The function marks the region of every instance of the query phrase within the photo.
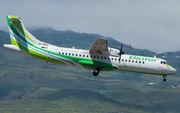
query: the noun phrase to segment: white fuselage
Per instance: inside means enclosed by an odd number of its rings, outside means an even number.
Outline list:
[[[73,57],[84,59],[88,59],[90,60],[102,62],[115,65],[116,66],[118,70],[123,71],[137,72],[144,73],[155,74],[159,75],[163,75],[163,74],[167,75],[171,74],[176,73],[176,70],[172,67],[169,65],[167,65],[165,60],[163,59],[158,58],[154,57],[149,57],[133,55],[124,54],[121,56],[121,60],[119,63],[119,58],[118,56],[104,55],[98,53],[96,54],[91,54],[90,55],[89,50],[76,49],[72,48],[67,48],[59,47],[51,45],[51,46],[48,47],[48,51],[49,50],[57,54],[62,54]],[[83,67],[82,65],[75,63],[76,66]],[[73,64],[67,63],[68,65],[72,65]]]

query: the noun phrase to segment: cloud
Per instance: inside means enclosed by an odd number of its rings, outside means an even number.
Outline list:
[[[45,0],[34,1],[18,0],[15,1],[9,0],[5,1],[2,1],[0,5],[1,9],[0,11],[1,15],[1,19],[0,24],[2,27],[6,26],[6,20],[5,16],[9,14],[19,16],[23,21],[26,27],[41,27],[43,26],[48,27],[52,27],[58,30],[65,30],[69,29],[77,32],[96,33],[106,36],[111,37],[119,41],[122,41],[127,44],[131,44],[134,48],[148,49],[157,53],[169,51],[175,51],[180,50],[179,41],[180,43],[180,35],[179,31],[180,27],[180,8],[178,5],[180,1],[145,1],[141,0],[135,1],[118,1],[120,0],[106,1],[101,0],[95,1],[73,0],[65,0],[67,1],[59,0],[53,0],[49,1]]]

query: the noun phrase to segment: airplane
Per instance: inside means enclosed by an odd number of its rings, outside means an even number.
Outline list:
[[[59,47],[39,40],[32,35],[25,27],[22,21],[19,17],[15,16],[8,15],[7,17],[6,15],[8,26],[11,42],[11,44],[4,44],[3,47],[26,55],[48,62],[64,65],[76,66],[87,69],[94,70],[92,75],[96,76],[98,75],[100,71],[123,71],[141,73],[157,75],[161,75],[163,77],[163,81],[167,81],[166,80],[167,75],[171,75],[177,73],[176,69],[169,65],[168,65],[166,60],[160,58],[143,56],[126,54],[122,51],[123,45],[123,43],[121,43],[121,47],[118,48],[120,49],[116,49],[108,47],[108,43],[107,39],[103,38],[97,38],[94,43],[90,49],[91,50],[86,50],[71,48]]]

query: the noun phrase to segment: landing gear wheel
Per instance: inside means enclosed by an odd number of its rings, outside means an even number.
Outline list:
[[[164,78],[163,80],[165,83],[166,79],[166,78]]]
[[[102,68],[100,67],[96,68],[93,72],[93,75],[96,76],[98,75]]]
[[[93,73],[94,76],[97,76],[99,74],[99,70],[97,69],[95,69]]]
[[[166,80],[167,75],[162,75],[164,83]]]

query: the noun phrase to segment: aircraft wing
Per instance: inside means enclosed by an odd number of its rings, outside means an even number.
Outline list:
[[[98,53],[102,54],[103,53],[108,52],[108,47],[107,40],[103,38],[97,38],[91,48],[89,52],[92,53]]]

